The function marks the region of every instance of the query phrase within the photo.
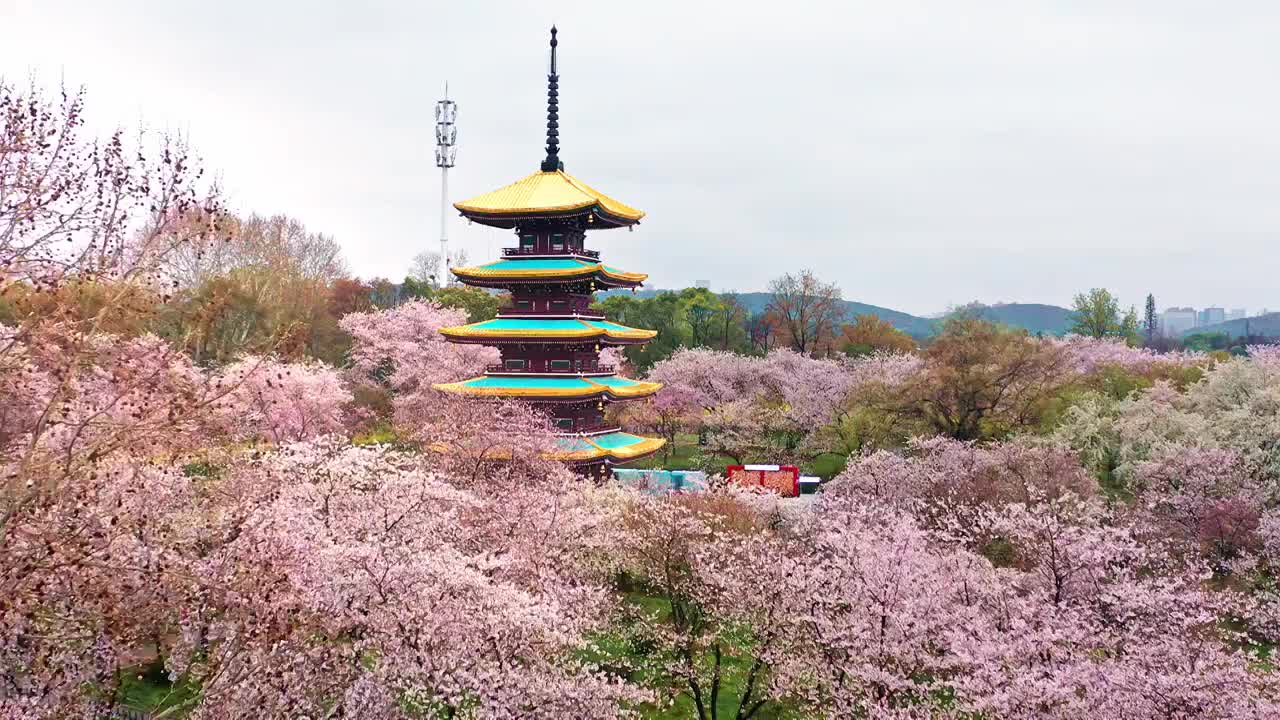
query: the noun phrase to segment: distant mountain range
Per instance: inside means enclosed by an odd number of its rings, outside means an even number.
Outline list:
[[[898,329],[917,338],[924,338],[933,334],[937,321],[882,307],[859,302],[843,300],[847,317],[852,318],[857,315],[873,315],[888,322]],[[737,293],[738,298],[751,313],[764,312],[771,298],[771,294],[762,292]]]
[[[1263,315],[1192,328],[1183,333],[1183,337],[1194,334],[1204,334],[1225,333],[1234,338],[1249,335],[1259,335],[1273,337],[1280,337],[1280,311]]]
[[[1070,330],[1072,310],[1052,305],[1028,303],[1008,303],[974,308],[979,316],[988,320],[1012,327],[1025,329],[1029,332],[1056,335],[1062,335]],[[884,307],[853,301],[843,300],[847,316],[851,318],[857,315],[874,315],[917,339],[923,339],[935,334],[942,319],[922,317]],[[772,295],[764,292],[744,292],[735,295],[752,314],[764,311]],[[636,294],[640,297],[651,297],[667,290],[645,289]],[[630,294],[629,291],[610,291],[596,294],[601,297],[616,293]]]
[[[984,306],[978,313],[982,318],[1005,325],[1025,329],[1032,333],[1041,333],[1061,336],[1069,332],[1073,324],[1072,318],[1073,312],[1066,308],[1051,305],[1030,303],[1013,303],[991,306]]]

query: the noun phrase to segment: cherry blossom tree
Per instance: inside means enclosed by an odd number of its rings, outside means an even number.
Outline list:
[[[200,445],[210,430],[209,407],[227,392],[214,379],[194,368],[182,353],[155,336],[128,339],[58,330],[22,331],[7,328],[0,331],[7,351],[0,357],[0,376],[7,392],[0,454],[8,479],[25,478],[36,493],[40,482],[48,482],[50,491],[84,464],[125,449],[142,455],[178,452]],[[79,359],[69,366],[68,357]]]
[[[397,423],[409,427],[436,416],[435,407],[440,400],[440,393],[432,388],[433,384],[459,381],[483,372],[488,364],[496,363],[499,358],[497,350],[486,346],[448,343],[439,332],[439,328],[467,324],[466,314],[461,310],[443,308],[431,302],[412,301],[387,310],[347,314],[340,322],[341,327],[353,336],[354,344],[351,353],[352,369],[360,379],[367,378],[384,385],[392,392]]]
[[[1244,552],[1257,551],[1263,542],[1258,534],[1261,513],[1268,499],[1264,485],[1233,451],[1217,449],[1179,448],[1165,450],[1137,467],[1135,484],[1141,504],[1141,514],[1168,536],[1202,548],[1204,552],[1222,561],[1229,561]]]
[[[558,718],[578,713],[610,718],[623,712],[624,703],[644,697],[571,658],[570,652],[598,622],[610,599],[601,589],[573,571],[574,536],[585,529],[571,498],[546,495],[537,507],[525,503],[522,522],[510,524],[503,497],[470,494],[419,468],[412,458],[381,449],[360,449],[324,443],[298,446],[245,468],[250,486],[279,488],[261,501],[261,520],[248,523],[221,556],[206,560],[214,606],[185,620],[183,638],[203,638],[203,644],[175,648],[174,668],[202,679],[201,717],[312,714],[337,708],[362,717],[412,717],[425,713]]]
[[[622,403],[610,407],[610,417],[621,425],[643,432],[657,433],[667,441],[663,449],[664,457],[669,459],[676,443],[678,434],[682,432],[695,432],[701,429],[705,410],[695,401],[696,392],[686,386],[664,387],[661,392],[642,401]]]
[[[1277,697],[1270,679],[1251,670],[1251,657],[1237,647],[1241,638],[1216,622],[1237,612],[1239,598],[1228,592],[1210,592],[1203,586],[1208,573],[1194,563],[1184,564],[1154,544],[1138,542],[1127,528],[1097,504],[1066,498],[1032,507],[1013,505],[991,516],[991,528],[1008,538],[1015,550],[1010,590],[990,624],[968,627],[971,670],[957,685],[975,698],[976,709],[1012,717],[1262,717],[1275,710]],[[1001,631],[1003,643],[989,643],[984,633]]]
[[[1042,446],[1024,442],[1009,442],[983,446],[942,437],[912,439],[904,453],[878,451],[852,458],[846,468],[826,487],[825,496],[850,499],[860,503],[895,507],[915,514],[920,520],[938,528],[972,525],[976,516],[989,508],[1018,503],[1030,505],[1058,498],[1068,494],[1086,497],[1097,493],[1097,483],[1080,464],[1074,452],[1060,448]]]
[[[84,92],[64,90],[55,98],[34,85],[23,91],[0,81],[0,282],[26,282],[47,289],[73,278],[156,282],[161,261],[179,247],[217,234],[222,211],[217,192],[199,183],[203,171],[182,140],[168,137],[130,142],[122,130],[99,142],[82,137],[85,119]]]
[[[756,496],[728,487],[707,494],[658,497],[624,492],[618,507],[613,556],[623,572],[659,604],[624,605],[611,630],[617,641],[640,650],[623,657],[606,655],[603,661],[641,679],[657,693],[660,705],[671,704],[699,720],[723,717],[721,707],[735,707],[733,718],[748,720],[770,706],[776,711],[783,698],[798,699],[798,688],[791,686],[790,679],[771,670],[774,659],[786,656],[790,610],[782,601],[780,579],[798,563],[788,560],[787,543],[772,531],[769,521],[774,498]]]
[[[673,395],[664,410],[689,422],[701,415],[697,428],[712,451],[738,459],[795,460],[823,452],[825,439],[819,433],[825,426],[842,420],[850,394],[872,383],[889,388],[913,372],[918,364],[911,356],[878,355],[852,360],[813,359],[787,349],[775,350],[763,359],[704,349],[682,349],[653,367],[648,378],[664,383],[664,392]]]
[[[1280,369],[1280,344],[1273,344],[1271,345],[1252,345],[1248,346],[1247,350],[1249,358],[1254,362],[1267,367]]]
[[[338,371],[320,362],[290,363],[250,356],[240,360],[219,373],[217,382],[228,389],[227,397],[214,406],[231,436],[246,439],[257,439],[279,444],[300,441],[321,435],[344,432],[354,417],[350,408],[353,398]]]
[[[1064,351],[1070,360],[1070,371],[1082,375],[1090,375],[1108,367],[1117,367],[1132,371],[1146,372],[1160,366],[1177,367],[1191,367],[1207,365],[1210,361],[1206,354],[1194,352],[1157,353],[1150,348],[1129,345],[1123,337],[1096,337],[1076,335],[1069,335],[1063,338],[1047,338],[1045,342]]]
[[[194,482],[179,469],[139,460],[114,461],[73,486],[75,506],[25,519],[6,554],[0,659],[18,673],[7,676],[0,698],[15,707],[109,709],[122,669],[139,660],[138,650],[151,643],[173,677],[195,690],[189,708],[196,717],[278,717],[332,713],[377,718],[417,717],[429,713],[557,718],[577,711],[612,718],[645,696],[577,660],[571,654],[602,621],[612,601],[582,551],[601,522],[582,494],[467,491],[425,468],[422,457],[377,447],[361,448],[333,439],[232,458],[220,471]]]

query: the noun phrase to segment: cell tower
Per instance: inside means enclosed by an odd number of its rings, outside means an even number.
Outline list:
[[[436,164],[441,170],[440,240],[441,244],[440,259],[440,275],[439,286],[444,287],[449,284],[450,263],[448,251],[447,224],[449,210],[448,195],[448,171],[455,165],[456,155],[456,123],[457,107],[455,102],[448,99],[448,87],[446,82],[445,97],[435,104],[436,134]]]

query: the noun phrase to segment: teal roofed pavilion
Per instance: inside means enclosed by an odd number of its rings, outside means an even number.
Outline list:
[[[601,477],[606,467],[644,457],[660,449],[666,441],[629,434],[605,422],[606,404],[647,397],[659,391],[661,384],[618,377],[614,367],[599,362],[602,347],[642,344],[656,336],[654,331],[627,327],[610,321],[591,308],[594,292],[601,289],[641,287],[646,274],[620,270],[601,262],[598,252],[585,249],[587,231],[636,226],[644,213],[598,191],[565,172],[559,156],[555,32],[553,28],[549,102],[547,155],[539,172],[497,190],[454,205],[464,217],[481,224],[514,230],[518,244],[503,250],[501,259],[477,266],[454,268],[451,272],[464,284],[510,291],[511,301],[494,319],[440,330],[450,342],[494,345],[501,351],[501,362],[479,377],[434,386],[439,389],[476,398],[477,403],[493,398],[517,398],[548,409],[559,434],[557,455],[591,476]]]

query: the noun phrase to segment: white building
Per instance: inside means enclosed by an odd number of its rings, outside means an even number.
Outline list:
[[[1160,329],[1163,336],[1170,337],[1177,337],[1185,332],[1193,329],[1197,326],[1198,318],[1196,309],[1188,307],[1176,307],[1167,309],[1160,315]]]
[[[1205,326],[1218,324],[1225,321],[1225,309],[1220,307],[1208,307],[1199,313],[1199,326]]]

